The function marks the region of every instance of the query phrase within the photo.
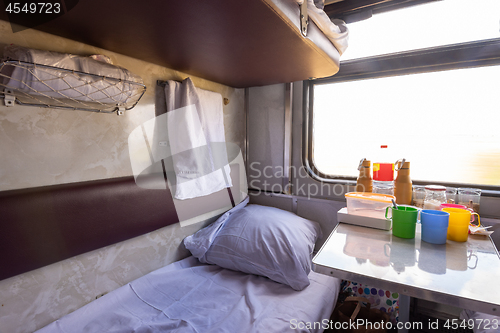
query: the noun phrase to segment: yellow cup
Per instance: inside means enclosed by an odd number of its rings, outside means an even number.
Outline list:
[[[471,215],[477,215],[477,226],[480,226],[480,219],[478,213],[472,213],[468,210],[461,209],[457,208],[445,208],[442,210],[450,214],[448,227],[447,234],[447,239],[452,241],[463,242],[467,241],[468,237],[469,226],[471,219]]]

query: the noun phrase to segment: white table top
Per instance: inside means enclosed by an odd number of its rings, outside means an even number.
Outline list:
[[[408,240],[396,237],[389,231],[339,223],[313,260],[313,267],[316,272],[371,285],[409,296],[500,316],[500,257],[490,237],[470,235],[467,242],[462,243],[450,241],[443,245],[435,245],[421,241],[420,229],[418,224],[415,239]]]

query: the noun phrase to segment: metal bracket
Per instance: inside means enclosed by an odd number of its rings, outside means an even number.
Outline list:
[[[298,198],[294,196],[293,198],[292,196],[292,212],[296,214],[297,214],[298,208]]]
[[[307,4],[307,0],[303,0],[303,1],[300,5],[300,26],[301,34],[305,37],[307,37],[307,30],[309,21],[308,17]]]
[[[116,111],[118,116],[120,116],[124,114],[125,108],[123,107],[119,107],[117,111]]]
[[[12,90],[5,88],[4,91],[4,100],[5,106],[9,107],[14,106],[16,98]]]

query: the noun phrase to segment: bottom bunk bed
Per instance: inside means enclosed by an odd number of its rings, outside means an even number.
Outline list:
[[[40,333],[57,332],[264,332],[322,332],[327,326],[339,292],[341,280],[311,271],[311,257],[315,242],[322,233],[317,223],[301,218],[292,213],[274,208],[256,205],[247,205],[248,198],[212,224],[185,239],[184,244],[193,255],[152,272],[111,292],[39,330]]]
[[[302,291],[297,291],[284,284],[278,283],[264,277],[225,269],[215,265],[202,264],[195,257],[188,257],[146,275],[98,299],[52,323],[37,332],[213,332],[321,332],[324,319],[329,319],[338,292],[339,284],[337,279],[313,272],[309,274],[311,284]]]

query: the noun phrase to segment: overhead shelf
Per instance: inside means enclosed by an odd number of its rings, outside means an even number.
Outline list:
[[[67,13],[34,28],[50,33],[156,64],[219,83],[238,88],[264,85],[330,76],[338,71],[339,55],[334,46],[314,23],[309,24],[307,38],[300,34],[300,10],[295,0],[247,0],[243,1],[225,0],[196,1],[192,0],[173,1],[153,0],[142,3],[118,0],[82,0]]]

